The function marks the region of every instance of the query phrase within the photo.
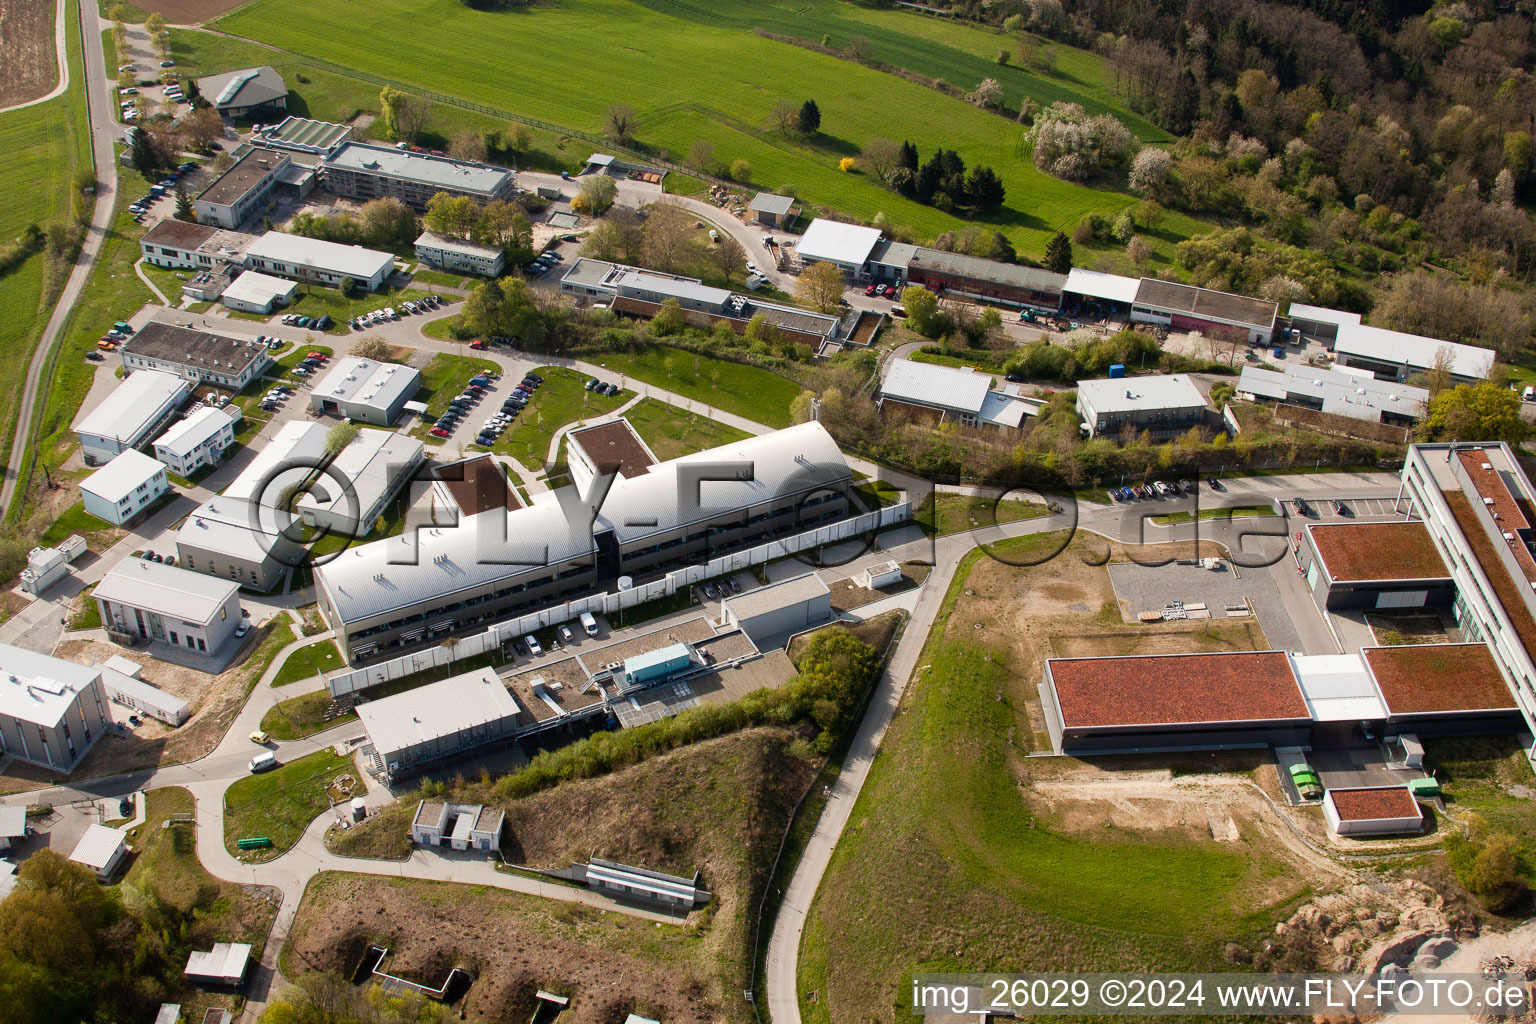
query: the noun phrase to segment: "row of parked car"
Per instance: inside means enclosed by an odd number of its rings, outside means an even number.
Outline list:
[[[272,412],[278,412],[282,402],[291,397],[293,391],[288,385],[280,384],[273,387],[264,397],[259,407],[265,411]]]
[[[328,330],[335,322],[329,314],[323,314],[318,317],[312,317],[296,314],[285,314],[279,321],[285,325],[321,331]]]
[[[526,276],[533,277],[540,276],[559,263],[564,261],[564,256],[553,250],[548,250],[523,267]]]
[[[291,372],[298,377],[306,377],[315,373],[323,366],[327,358],[323,352],[311,351],[292,368]]]
[[[179,181],[181,175],[197,168],[198,164],[190,161],[180,165],[176,171],[169,172],[133,203],[128,209],[136,224],[141,222],[155,202],[171,196]]]
[[[1297,513],[1304,517],[1309,517],[1317,513],[1312,504],[1304,498],[1296,497],[1294,503]],[[1327,499],[1328,504],[1338,516],[1348,516],[1352,514],[1350,508],[1343,501],[1335,499]]]
[[[616,385],[603,382],[595,377],[586,382],[585,389],[594,393],[611,397],[616,396],[622,393],[622,389]]]
[[[1111,488],[1109,494],[1117,500],[1123,502],[1164,498],[1174,498],[1183,495],[1193,495],[1198,490],[1199,484],[1182,478],[1172,482],[1154,481],[1150,484]],[[1206,481],[1210,489],[1218,491],[1222,488],[1216,478],[1207,476]]]
[[[437,309],[441,303],[440,296],[433,294],[421,300],[409,300],[402,302],[400,308],[388,307],[362,314],[348,320],[348,326],[354,331],[388,322],[401,320],[401,312],[408,314],[418,314]]]
[[[723,599],[732,595],[741,593],[742,589],[738,583],[732,578],[728,576],[718,582],[708,581],[702,582],[698,589],[703,598],[709,600],[716,600]]]

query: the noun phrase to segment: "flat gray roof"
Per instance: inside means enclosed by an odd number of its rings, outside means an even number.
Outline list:
[[[829,594],[830,590],[815,572],[808,572],[798,576],[768,584],[725,599],[725,607],[739,619],[750,618]]]
[[[494,670],[486,668],[465,673],[412,690],[364,703],[356,709],[370,741],[383,758],[396,751],[457,734],[461,731],[493,724],[516,716],[521,708]]]
[[[1158,410],[1204,408],[1207,404],[1200,391],[1187,376],[1179,374],[1084,380],[1078,382],[1079,397],[1097,414]]]
[[[94,597],[199,623],[208,623],[238,590],[237,582],[177,567],[129,556],[117,563],[96,586]]]
[[[55,657],[0,643],[0,714],[45,727],[56,725],[70,705],[76,700],[76,693],[90,686],[99,676],[99,669],[78,665]]]
[[[232,206],[268,176],[276,166],[289,160],[286,156],[261,148],[252,148],[197,195],[196,200],[222,206]]]
[[[265,346],[257,344],[254,339],[239,339],[210,331],[182,327],[153,320],[141,328],[123,344],[121,351],[124,355],[133,355],[229,376],[240,376],[254,363],[268,360]]]
[[[568,283],[592,288],[609,287],[606,283],[608,276],[618,265],[611,262],[584,257],[579,257],[562,277],[562,284]]]
[[[407,150],[370,145],[349,141],[341,146],[325,160],[326,166],[386,176],[459,190],[492,194],[503,188],[514,174],[510,169]]]
[[[389,362],[383,363],[355,356],[343,356],[336,360],[331,370],[315,384],[311,393],[313,397],[366,405],[385,410],[404,392],[409,398],[419,388],[420,372],[407,365]]]
[[[793,197],[761,192],[754,197],[749,205],[749,210],[756,212],[763,212],[781,216],[787,214],[796,202]]]

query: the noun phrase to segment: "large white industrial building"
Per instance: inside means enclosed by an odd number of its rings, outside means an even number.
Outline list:
[[[65,773],[73,769],[109,724],[98,669],[0,643],[0,753]]]
[[[103,465],[124,451],[140,447],[159,432],[175,414],[191,390],[191,384],[171,374],[157,371],[133,372],[92,410],[77,422],[74,429],[79,439],[85,464],[89,466]]]
[[[373,360],[355,356],[344,356],[337,359],[331,369],[313,385],[309,400],[311,409],[320,414],[336,416],[381,426],[390,426],[399,415],[405,404],[420,389],[420,371],[406,365]]]
[[[362,247],[273,231],[269,231],[257,238],[246,250],[246,261],[253,269],[282,277],[336,287],[349,278],[365,291],[376,291],[393,272],[394,258],[391,254]]]
[[[337,487],[333,476],[323,477],[313,489],[300,496],[296,508],[305,524],[349,536],[367,536],[388,502],[415,473],[425,457],[423,442],[400,432],[365,428],[332,462],[331,467],[340,477],[350,482],[350,491]]]
[[[419,770],[421,766],[513,738],[520,706],[493,669],[479,669],[412,690],[359,705],[357,710],[368,738],[363,755],[375,761],[375,766],[391,777]]]

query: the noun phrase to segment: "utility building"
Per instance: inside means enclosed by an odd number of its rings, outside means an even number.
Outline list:
[[[344,356],[337,359],[325,376],[316,381],[310,393],[310,407],[314,412],[381,426],[390,426],[420,387],[421,374],[418,370],[402,364],[376,361],[355,356]]]
[[[1187,375],[1154,375],[1078,381],[1077,407],[1084,435],[1091,437],[1148,431],[1156,438],[1165,438],[1207,423],[1209,407],[1203,395]]]
[[[420,770],[428,764],[462,756],[474,750],[510,741],[515,732],[519,705],[492,669],[480,669],[412,690],[362,704],[357,710],[367,735],[364,756],[372,762],[375,773],[393,778]]]
[[[166,372],[132,372],[94,409],[77,422],[74,428],[81,445],[83,460],[88,467],[104,465],[123,452],[140,447],[157,434],[173,418],[191,390],[190,382]]]
[[[0,752],[60,772],[71,771],[105,729],[108,721],[98,670],[0,643]]]
[[[739,628],[758,644],[771,639],[780,640],[810,627],[830,621],[833,617],[830,600],[830,590],[815,572],[806,573],[727,597],[722,603],[722,618],[728,626]]]

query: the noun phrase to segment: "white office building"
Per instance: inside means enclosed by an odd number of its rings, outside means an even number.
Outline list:
[[[467,273],[488,277],[499,277],[504,268],[504,252],[500,247],[480,245],[425,230],[415,241],[415,251],[418,259],[427,264],[447,271]]]
[[[0,752],[62,773],[72,770],[108,725],[99,670],[5,644],[0,644]]]
[[[115,525],[121,525],[132,519],[169,490],[167,467],[158,461],[130,448],[115,456],[107,464],[81,483],[82,499],[85,511]]]
[[[361,247],[273,231],[269,231],[255,240],[246,250],[247,263],[254,270],[300,281],[338,287],[349,278],[365,291],[376,291],[394,270],[394,258],[391,254]]]
[[[1435,369],[1442,359],[1456,383],[1470,383],[1487,379],[1497,355],[1493,350],[1450,342],[1354,323],[1345,322],[1338,325],[1334,353],[1337,364],[1369,370],[1383,380],[1405,381],[1409,376]]]
[[[479,669],[409,691],[365,703],[357,709],[367,736],[364,756],[373,760],[376,772],[394,776],[494,743],[512,739],[520,706],[493,669]]]
[[[166,372],[134,372],[122,381],[99,405],[76,423],[74,428],[79,439],[85,464],[89,466],[102,466],[122,452],[139,447],[155,436],[175,414],[190,392],[191,383]]]
[[[200,654],[215,654],[233,635],[241,620],[237,583],[147,559],[128,557],[119,562],[97,585],[92,595],[98,606],[105,629],[139,640],[157,641]]]
[[[1023,397],[1021,385],[1009,384],[1002,389],[995,388],[993,375],[968,368],[957,368],[903,359],[892,359],[880,387],[876,401],[882,412],[901,410],[920,418],[932,419],[940,423],[953,422],[966,427],[1019,428],[1027,415],[1037,415],[1044,404],[1042,400]]]
[[[1157,436],[1164,437],[1206,424],[1209,407],[1202,394],[1187,375],[1155,375],[1078,381],[1077,409],[1082,422],[1081,429],[1089,437],[1118,434],[1128,430],[1137,433],[1146,430]]]
[[[222,408],[205,406],[172,426],[154,442],[155,457],[173,472],[184,478],[190,477],[203,467],[215,465],[234,441],[236,425],[243,417],[239,407],[232,403]]]
[[[223,290],[220,300],[227,308],[239,311],[262,314],[270,314],[278,307],[286,306],[293,301],[297,287],[297,282],[249,270],[242,273]]]
[[[1333,369],[1287,363],[1281,372],[1248,365],[1243,368],[1236,386],[1239,396],[1253,400],[1264,399],[1364,421],[1408,426],[1425,414],[1429,395],[1428,390],[1392,381],[1380,380],[1368,371],[1348,367]]]
[[[364,428],[330,465],[336,474],[351,484],[345,489],[336,486],[335,477],[327,476],[299,498],[296,507],[305,524],[349,536],[361,537],[367,535],[390,501],[415,474],[425,459],[424,443],[401,432]]]
[[[122,346],[121,355],[124,372],[133,376],[143,370],[155,370],[181,377],[192,385],[207,384],[237,393],[273,363],[264,344],[258,344],[254,338],[240,338],[154,321],[145,325]]]
[[[868,277],[867,264],[881,237],[880,229],[818,218],[812,221],[796,245],[796,251],[802,264],[821,262],[832,263],[853,281]]]
[[[310,407],[314,412],[381,426],[390,426],[420,387],[420,371],[402,364],[376,361],[355,356],[344,356],[337,359],[327,373],[316,381],[310,393]]]

